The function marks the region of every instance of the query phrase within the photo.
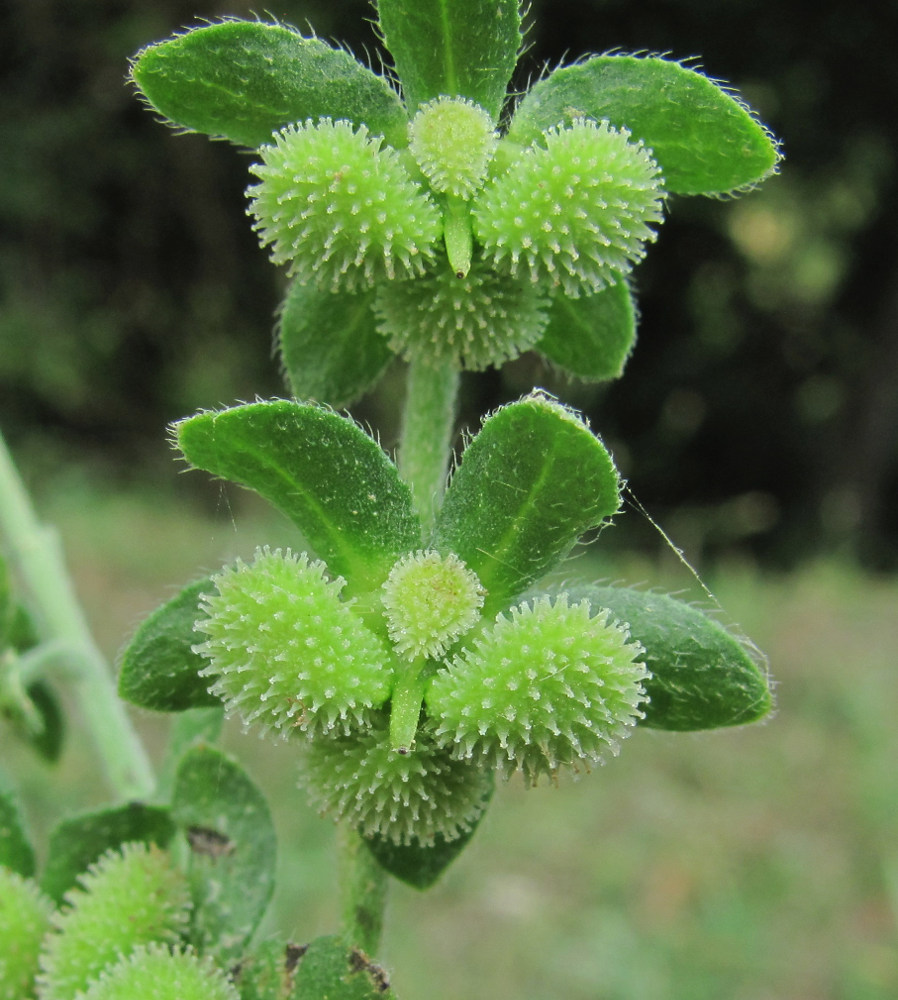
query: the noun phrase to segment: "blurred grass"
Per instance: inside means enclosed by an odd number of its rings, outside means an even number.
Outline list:
[[[898,696],[898,580],[864,576],[846,566],[824,561],[787,576],[762,575],[748,565],[733,565],[706,581],[729,613],[768,655],[777,685],[778,713],[768,724],[735,731],[683,736],[639,730],[618,759],[580,781],[526,792],[515,782],[501,789],[471,846],[436,888],[425,894],[394,884],[383,956],[402,1000],[447,1000],[458,997],[528,1000],[880,1000],[898,996],[898,735],[894,720]],[[41,513],[63,532],[72,569],[99,641],[111,657],[142,616],[190,578],[260,544],[296,544],[289,527],[244,493],[211,483],[203,506],[181,494],[177,482],[156,497],[97,492],[88,481],[66,479],[47,487]],[[280,838],[279,887],[265,934],[282,930],[300,941],[335,929],[333,827],[313,814],[295,789],[295,770],[286,747],[265,744],[233,727],[226,738],[271,799]],[[57,777],[12,746],[4,746],[4,767],[17,778],[38,840],[59,813],[104,799],[83,734],[73,733]],[[633,562],[602,567],[601,575],[681,589],[692,581],[674,561],[662,567]],[[165,720],[138,716],[150,744],[157,752],[165,733]]]

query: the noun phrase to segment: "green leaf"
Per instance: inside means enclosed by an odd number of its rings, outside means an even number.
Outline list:
[[[354,947],[350,947],[339,937],[335,935],[316,938],[304,950],[297,966],[291,991],[288,995],[289,1000],[396,1000],[383,970],[372,962],[365,953]]]
[[[615,513],[619,506],[619,484],[616,470],[605,447],[573,412],[538,393],[501,409],[486,420],[480,433],[469,443],[448,488],[436,525],[434,548],[455,552],[478,576],[487,592],[483,613],[486,617],[507,606],[508,601],[553,567],[569,552],[579,536]]]
[[[636,334],[636,313],[628,285],[625,281],[621,281],[596,294],[573,299],[559,293],[553,300],[547,330],[535,348],[569,375],[592,381],[602,381],[620,377],[635,342]]]
[[[374,289],[358,294],[336,294],[294,281],[289,290],[279,315],[277,338],[284,368],[291,391],[296,398],[305,401],[314,400],[340,408],[351,404],[378,380],[393,356],[385,338],[377,331],[373,308]]]
[[[23,821],[13,795],[5,791],[0,793],[0,865],[24,877],[33,877],[35,870],[35,854],[25,830]]]
[[[275,834],[268,806],[260,791],[236,762],[213,747],[195,747],[185,755],[177,771],[172,799],[172,813],[176,823],[185,833],[191,848],[188,872],[194,906],[190,941],[201,952],[213,952],[222,960],[231,960],[239,955],[263,916],[274,889],[276,851]]]
[[[390,142],[406,145],[406,117],[399,99],[389,84],[343,50],[333,48],[315,38],[306,38],[281,25],[235,20],[198,28],[141,50],[132,62],[131,77],[150,105],[174,124],[188,130],[225,138],[242,146],[257,147],[270,141],[273,132],[292,123],[325,116],[366,124],[372,133],[385,135]]]
[[[177,444],[191,465],[253,489],[285,513],[302,532],[314,553],[325,562],[333,575],[342,575],[348,582],[347,593],[370,591],[381,585],[399,555],[420,546],[420,525],[413,508],[410,490],[399,477],[397,469],[375,441],[350,420],[322,407],[284,401],[273,401],[235,407],[221,412],[202,413],[174,425]]]
[[[538,140],[546,129],[582,116],[609,121],[614,127],[625,127],[650,148],[662,171],[667,192],[683,194],[728,194],[753,186],[775,171],[780,155],[774,139],[739,100],[705,76],[678,63],[654,57],[600,56],[555,71],[531,88],[518,107],[507,137],[513,142],[528,145]]]
[[[159,772],[157,786],[159,797],[170,797],[177,769],[183,757],[188,750],[197,745],[215,743],[220,737],[224,721],[224,706],[219,702],[216,707],[188,709],[173,716],[164,760]]]
[[[288,1000],[292,997],[295,974],[298,963],[307,950],[307,946],[270,939],[262,942],[248,955],[242,956],[240,962],[229,970],[229,977],[237,989],[241,1000]]]
[[[12,582],[6,561],[0,552],[0,652],[11,645],[10,633],[14,611],[14,604],[12,594]]]
[[[484,810],[473,826],[459,837],[449,841],[437,832],[432,846],[425,846],[418,843],[399,845],[378,836],[365,839],[365,843],[379,864],[395,878],[415,888],[422,890],[432,886],[468,844],[475,833],[493,793],[493,782],[491,778],[484,796]]]
[[[650,701],[644,708],[647,716],[639,725],[674,731],[692,731],[746,724],[762,719],[772,709],[772,698],[765,664],[758,662],[762,657],[712,618],[697,608],[662,594],[617,587],[583,586],[568,591],[578,598],[588,598],[594,607],[609,608],[615,618],[628,624],[632,636],[646,649],[645,663],[653,676],[645,685]]]
[[[168,809],[136,803],[80,815],[62,820],[52,831],[49,839],[48,858],[40,886],[46,894],[58,902],[76,882],[78,875],[105,852],[124,843],[137,841],[166,847],[175,831]]]
[[[521,44],[520,0],[377,0],[379,24],[387,48],[393,57],[410,115],[422,104],[439,96],[461,96],[478,103],[498,121]]]
[[[24,734],[31,746],[40,757],[49,763],[56,763],[61,755],[64,733],[64,719],[62,709],[54,691],[46,682],[38,680],[29,685],[26,690],[27,696],[39,720],[39,730]]]
[[[192,651],[192,645],[202,640],[194,631],[194,622],[203,615],[198,606],[201,594],[214,592],[214,585],[207,577],[189,585],[150,615],[139,627],[122,655],[118,687],[120,696],[133,704],[152,710],[174,712],[194,708],[220,705],[219,699],[206,691],[212,681],[197,674],[208,662]]]

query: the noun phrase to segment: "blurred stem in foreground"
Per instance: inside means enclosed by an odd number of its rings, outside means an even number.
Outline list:
[[[39,522],[4,441],[0,435],[0,544],[8,559],[39,639],[38,650],[46,644],[53,650],[55,660],[63,648],[67,653],[68,664],[75,676],[74,693],[105,769],[109,783],[121,799],[144,798],[153,792],[155,782],[147,755],[116,692],[109,665],[95,643],[71,584],[56,530]]]

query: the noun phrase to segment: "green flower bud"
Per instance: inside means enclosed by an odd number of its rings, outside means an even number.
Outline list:
[[[607,753],[618,755],[620,742],[643,715],[639,707],[646,699],[643,682],[649,675],[640,659],[644,652],[622,625],[609,622],[609,613],[603,609],[593,612],[587,600],[571,605],[563,593],[553,602],[545,596],[511,609],[510,616],[498,615],[495,624],[434,677],[426,697],[429,714],[437,720],[436,739],[461,758],[484,761],[508,775],[520,769],[527,784],[535,785],[542,774],[553,778],[559,768],[601,763]]]
[[[163,946],[151,944],[134,950],[130,955],[107,969],[78,1000],[240,1000],[236,989],[210,961],[201,959],[191,952],[172,951]]]
[[[422,273],[442,232],[441,214],[411,177],[396,152],[379,137],[370,137],[364,124],[355,130],[350,122],[325,118],[286,128],[274,135],[274,144],[260,147],[262,162],[249,168],[261,182],[249,187],[250,209],[262,246],[271,246],[272,261],[289,265],[290,273],[305,283],[313,283],[327,290],[360,290],[380,279],[409,277]]]
[[[427,734],[419,730],[413,753],[400,754],[391,749],[388,722],[381,718],[369,729],[344,736],[328,736],[309,742],[303,752],[301,785],[305,786],[314,805],[337,821],[345,821],[366,836],[378,835],[396,844],[431,844],[438,833],[447,840],[455,839],[471,828],[485,808],[488,790],[488,777],[480,768],[466,760],[454,759],[450,752],[437,746]]]
[[[468,200],[481,185],[498,141],[492,120],[487,112],[472,101],[461,98],[440,97],[422,106],[409,125],[409,149],[434,192],[445,193]]]
[[[642,144],[629,141],[629,132],[613,128],[607,123],[577,118],[570,127],[555,127],[544,133],[544,146],[534,145],[483,189],[472,209],[475,236],[494,265],[514,275],[523,267],[534,282],[549,279],[571,297],[596,292],[617,280],[644,256],[644,243],[655,238],[651,225],[662,220],[663,191],[659,167]]]
[[[353,602],[339,599],[345,579],[327,580],[323,562],[309,560],[305,553],[265,549],[257,550],[253,563],[238,561],[212,578],[218,593],[204,596],[200,605],[207,617],[197,621],[195,628],[209,638],[194,649],[210,662],[200,673],[212,679],[210,690],[223,699],[227,711],[238,715],[247,726],[255,722],[286,737],[295,728],[311,732],[325,732],[337,725],[362,724],[369,709],[382,705],[390,693],[392,678],[389,652],[352,609]]]
[[[526,279],[516,279],[504,274],[497,274],[481,260],[476,259],[468,274],[460,278],[451,270],[443,268],[416,280],[383,284],[378,287],[374,307],[380,333],[388,339],[391,349],[408,360],[437,366],[450,362],[463,369],[480,370],[515,358],[538,342],[548,324],[550,301],[547,289]]]
[[[383,586],[383,600],[389,633],[398,654],[410,660],[420,657],[436,658],[478,621],[485,593],[476,575],[453,553],[443,558],[437,551],[420,551],[404,557],[395,564]]]
[[[80,885],[66,894],[64,908],[53,916],[53,931],[47,936],[41,957],[40,994],[42,1000],[68,1000],[89,985],[107,966],[132,953],[138,946],[152,942],[175,943],[187,927],[189,895],[184,874],[172,867],[167,852],[141,843],[130,843],[106,853],[79,878]]]
[[[34,881],[0,866],[0,1000],[25,1000],[34,996],[34,986],[42,940],[49,926],[53,905],[40,891]]]

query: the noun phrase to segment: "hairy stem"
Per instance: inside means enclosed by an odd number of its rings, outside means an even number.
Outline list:
[[[426,537],[430,530],[439,507],[446,484],[452,440],[455,427],[459,374],[451,365],[436,367],[413,361],[408,370],[406,396],[399,452],[399,467],[402,477],[411,487],[414,500],[420,516]]]
[[[42,644],[46,643],[55,652],[62,648],[69,650],[76,679],[74,691],[91,737],[104,764],[109,783],[123,799],[147,797],[154,789],[154,779],[148,758],[116,692],[109,667],[94,641],[70,581],[57,533],[39,522],[3,440],[0,436],[0,540],[7,555]]]
[[[341,934],[347,945],[358,947],[371,958],[376,957],[380,943],[387,892],[387,874],[374,858],[359,833],[344,823],[338,827],[338,844],[340,872]]]

